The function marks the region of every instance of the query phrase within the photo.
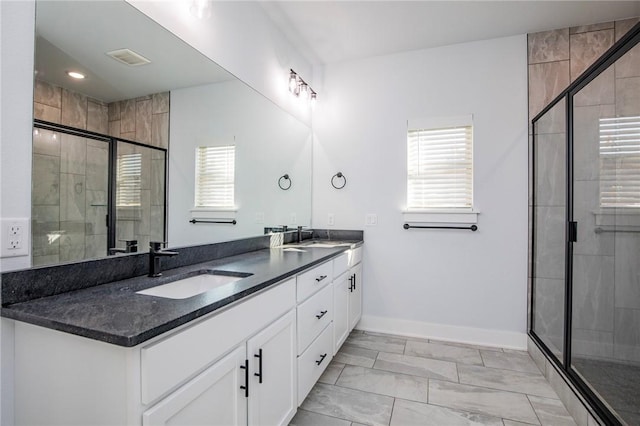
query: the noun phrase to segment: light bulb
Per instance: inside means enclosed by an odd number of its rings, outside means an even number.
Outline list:
[[[289,83],[289,88],[290,92],[295,94],[296,93],[297,85],[297,75],[295,74],[296,73],[292,71],[290,72]]]
[[[306,83],[302,83],[300,87],[300,98],[304,100],[308,100],[309,96],[309,93],[308,86]]]
[[[317,101],[317,96],[316,92],[311,91],[310,99],[311,107],[314,108]]]

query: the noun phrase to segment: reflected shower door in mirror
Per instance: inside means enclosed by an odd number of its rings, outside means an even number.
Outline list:
[[[640,424],[640,145],[640,92],[636,83],[640,78],[640,45],[636,45],[573,96],[574,138],[573,216],[578,225],[578,238],[573,247],[571,367],[600,398],[627,424]]]
[[[116,145],[115,186],[115,230],[116,241],[112,247],[117,248],[111,252],[148,251],[150,241],[165,241],[165,151],[117,140]]]
[[[566,102],[562,100],[549,110],[538,120],[534,123],[534,189],[533,222],[534,236],[533,265],[532,328],[536,334],[560,360],[563,360],[565,324],[565,239],[565,228],[567,211],[566,200],[566,166],[567,162],[566,145],[566,115],[565,108]]]
[[[34,127],[33,136],[32,199],[32,249],[34,266],[59,263],[106,256],[108,231],[106,217],[108,212],[109,150],[109,140],[105,138],[86,137],[57,130],[50,130],[40,127]]]

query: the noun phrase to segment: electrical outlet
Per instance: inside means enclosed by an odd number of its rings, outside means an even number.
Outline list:
[[[365,225],[368,226],[376,226],[378,223],[378,219],[377,214],[366,214],[365,221]]]
[[[327,225],[330,226],[334,226],[335,222],[335,218],[333,213],[329,213],[328,216],[327,221]]]
[[[291,225],[296,225],[297,223],[297,214],[295,213],[291,213],[290,217],[290,221],[289,221]]]
[[[7,218],[0,221],[0,257],[9,257],[24,256],[28,255],[29,220],[25,218]]]

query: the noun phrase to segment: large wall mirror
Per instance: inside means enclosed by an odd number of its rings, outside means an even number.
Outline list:
[[[150,241],[165,240],[172,247],[219,242],[263,234],[265,227],[311,225],[311,129],[127,3],[123,2],[37,1],[36,22],[32,204],[33,266],[46,265],[146,250]],[[72,78],[71,70],[83,74],[84,78]]]

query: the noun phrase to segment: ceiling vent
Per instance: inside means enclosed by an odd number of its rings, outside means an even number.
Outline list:
[[[131,66],[138,66],[147,64],[151,63],[151,61],[139,54],[129,49],[121,49],[112,51],[105,53],[114,59],[124,64]]]

